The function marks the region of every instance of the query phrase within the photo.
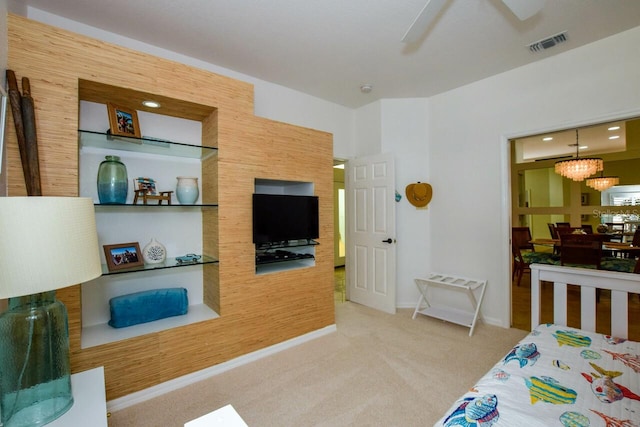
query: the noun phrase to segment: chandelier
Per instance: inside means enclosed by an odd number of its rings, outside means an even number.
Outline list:
[[[585,181],[587,186],[592,188],[601,192],[614,186],[619,184],[619,177],[615,176],[603,176],[601,172],[601,176],[596,178],[589,178]]]
[[[603,160],[600,158],[580,158],[579,155],[578,131],[576,128],[576,157],[568,160],[559,161],[555,163],[555,172],[566,178],[576,181],[582,181],[586,178],[594,174],[603,170]]]

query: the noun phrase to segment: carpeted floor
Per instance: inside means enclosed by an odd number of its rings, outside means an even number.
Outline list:
[[[402,309],[394,316],[348,302],[336,304],[336,332],[148,401],[114,413],[109,420],[110,427],[177,426],[230,403],[250,427],[273,426],[430,426],[441,417],[453,401],[468,389],[525,335],[525,331],[500,328],[479,323],[472,338],[468,336],[468,329],[423,316],[411,320],[412,310]]]

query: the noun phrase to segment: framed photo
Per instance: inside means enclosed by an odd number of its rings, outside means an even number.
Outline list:
[[[146,177],[139,177],[135,179],[135,191],[142,191],[149,195],[157,195],[156,183],[154,179]]]
[[[110,131],[112,135],[124,136],[141,138],[141,133],[136,110],[120,107],[110,103],[107,104],[110,126]]]
[[[589,193],[581,193],[581,204],[582,206],[586,206],[589,205]]]
[[[138,242],[130,242],[132,243],[127,243],[108,245],[103,245],[106,260],[109,271],[113,271],[121,269],[125,269],[142,266],[145,264],[139,246]]]

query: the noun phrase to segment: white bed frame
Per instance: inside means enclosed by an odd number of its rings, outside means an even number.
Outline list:
[[[567,284],[581,286],[581,322],[580,329],[595,332],[596,326],[596,289],[602,289],[611,290],[611,335],[623,338],[628,338],[628,293],[640,294],[640,274],[627,273],[539,264],[531,264],[531,324],[532,329],[540,324],[541,306],[541,282],[550,282],[554,283],[553,294],[554,306],[553,323],[558,325],[567,326]]]

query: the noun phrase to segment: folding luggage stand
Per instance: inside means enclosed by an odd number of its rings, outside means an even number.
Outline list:
[[[470,328],[469,336],[472,336],[477,321],[479,317],[480,310],[486,286],[486,280],[481,280],[465,278],[435,273],[431,273],[427,278],[418,278],[414,279],[419,291],[421,295],[414,311],[412,318],[415,319],[417,314],[421,314],[465,326]],[[457,308],[442,306],[435,306],[431,304],[427,295],[430,288],[438,288],[438,287],[460,292],[466,294],[472,306],[472,310],[465,310]],[[474,291],[479,290],[479,297],[477,300]]]

